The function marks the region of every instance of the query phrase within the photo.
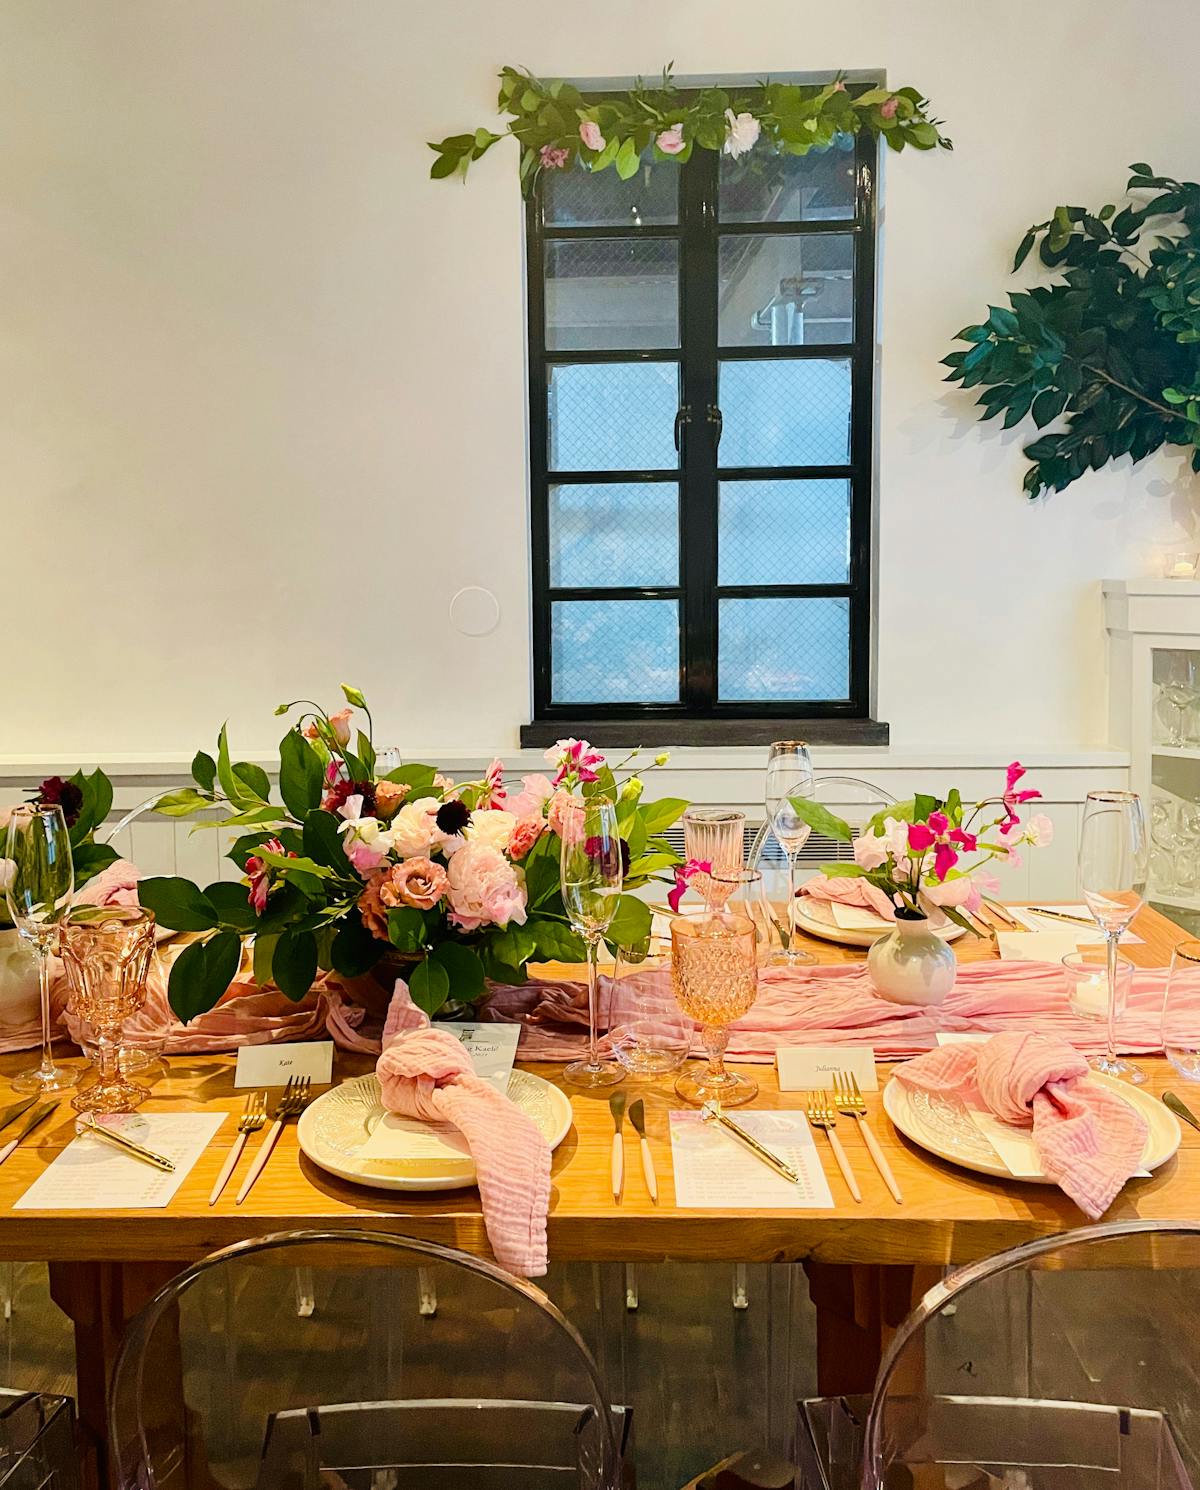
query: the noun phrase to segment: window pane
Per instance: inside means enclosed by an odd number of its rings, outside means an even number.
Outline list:
[[[552,240],[547,243],[545,293],[546,343],[549,350],[671,348],[679,345],[678,304],[678,244],[672,239],[589,239],[585,240]]]
[[[719,401],[724,420],[719,455],[721,466],[844,465],[849,461],[851,388],[850,361],[841,359],[792,359],[781,361],[723,361],[720,368]]]
[[[679,699],[679,631],[677,602],[673,600],[627,601],[558,601],[552,604],[552,695],[554,702],[577,703],[673,702]]]
[[[814,221],[847,219],[855,216],[855,166],[853,137],[841,136],[830,147],[801,156],[768,154],[755,150],[737,160],[722,154],[720,161],[719,219],[723,222]]]
[[[678,581],[678,486],[672,483],[552,485],[549,493],[550,583],[554,587],[674,586]]]
[[[850,342],[853,334],[853,266],[854,242],[851,234],[723,235],[720,245],[718,341],[723,346],[793,345]]]
[[[647,151],[640,171],[628,181],[622,181],[612,167],[594,174],[578,164],[567,170],[542,172],[540,177],[545,225],[549,227],[610,226],[633,229],[643,226],[663,226],[675,224],[678,218],[679,165],[672,163],[653,163],[652,152]]]
[[[641,363],[571,364],[551,367],[548,393],[549,463],[551,471],[630,470],[670,470],[679,465],[673,442],[674,419],[679,406],[678,363]]]
[[[849,600],[844,598],[766,598],[762,599],[724,599],[719,602],[719,646],[718,691],[722,701],[830,701],[847,699],[849,691]]]
[[[839,480],[764,480],[721,482],[719,501],[718,582],[722,585],[765,585],[842,584],[849,581],[850,551],[850,482]]]

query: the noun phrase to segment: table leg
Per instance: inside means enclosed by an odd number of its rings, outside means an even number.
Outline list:
[[[941,1269],[927,1266],[889,1266],[830,1264],[809,1261],[804,1264],[811,1298],[817,1311],[817,1364],[818,1392],[824,1396],[871,1394],[881,1357],[895,1331],[927,1289],[942,1278]]]
[[[79,1429],[81,1465],[85,1490],[103,1490],[109,1482],[106,1404],[115,1358],[128,1323],[168,1280],[181,1270],[178,1263],[148,1262],[126,1264],[101,1262],[50,1262],[49,1269],[50,1292],[55,1303],[68,1315],[74,1326],[76,1358],[76,1406]]]

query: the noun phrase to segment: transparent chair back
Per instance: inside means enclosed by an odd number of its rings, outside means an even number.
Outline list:
[[[77,1490],[79,1480],[72,1399],[48,1394],[0,1389],[0,1490]]]
[[[969,1485],[1037,1486],[1039,1490],[1083,1490],[1119,1484],[1125,1490],[1186,1490],[1200,1472],[1200,1380],[1195,1369],[1195,1341],[1200,1312],[1200,1224],[1135,1222],[1101,1225],[1029,1244],[966,1267],[929,1292],[894,1337],[882,1363],[865,1427],[862,1482],[870,1488],[921,1485],[924,1490],[960,1490]],[[823,1430],[831,1443],[846,1431],[843,1424]]]
[[[538,1288],[485,1262],[434,1244],[370,1233],[288,1233],[227,1248],[177,1277],[132,1323],[115,1367],[110,1413],[113,1484],[159,1490],[312,1490],[335,1482],[346,1490],[431,1490],[468,1485],[487,1490],[610,1490],[619,1477],[618,1426],[596,1366],[575,1329]],[[293,1273],[300,1265],[311,1270],[316,1308],[304,1316],[294,1309]]]
[[[895,799],[880,788],[864,780],[847,776],[817,775],[814,781],[813,799],[847,822],[857,837],[872,817],[893,804]],[[765,877],[786,873],[786,856],[768,821],[760,826],[752,841],[747,860],[748,867],[763,872]],[[813,833],[802,852],[802,859],[813,864],[852,857],[850,845]]]

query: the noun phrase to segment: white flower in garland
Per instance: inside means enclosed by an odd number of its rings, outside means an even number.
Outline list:
[[[751,150],[759,139],[761,128],[759,120],[750,112],[743,112],[735,115],[732,109],[726,109],[727,132],[723,148],[724,153],[736,159]]]

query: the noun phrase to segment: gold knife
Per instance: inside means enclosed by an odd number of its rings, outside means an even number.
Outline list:
[[[12,1139],[0,1149],[0,1163],[4,1162],[17,1147],[21,1140],[27,1136],[46,1118],[58,1109],[58,1099],[52,1099],[37,1106],[26,1117],[25,1121]]]
[[[1167,1091],[1162,1094],[1162,1100],[1169,1110],[1200,1132],[1200,1122],[1182,1100],[1174,1092]]]

